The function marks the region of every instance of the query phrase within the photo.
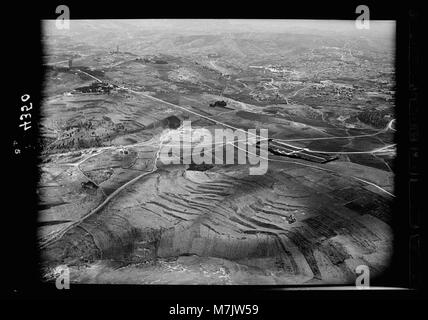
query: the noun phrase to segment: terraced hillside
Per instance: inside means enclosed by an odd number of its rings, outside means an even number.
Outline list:
[[[391,248],[389,216],[378,216],[376,207],[362,211],[355,206],[361,198],[377,204],[383,210],[387,209],[391,199],[369,191],[358,181],[353,182],[339,175],[330,176],[317,169],[304,170],[297,164],[287,164],[279,167],[273,164],[268,174],[261,176],[248,176],[247,169],[233,166],[225,168],[217,167],[208,171],[190,171],[180,166],[165,168],[127,188],[120,197],[111,201],[104,209],[84,220],[66,233],[61,239],[48,247],[45,253],[48,260],[57,263],[75,264],[79,261],[117,260],[124,259],[132,264],[125,268],[133,268],[135,264],[149,264],[153,269],[165,261],[181,261],[182,257],[194,256],[187,268],[194,267],[195,261],[214,258],[226,260],[241,268],[247,268],[250,274],[260,272],[267,278],[261,282],[270,283],[268,275],[273,274],[276,283],[281,284],[314,282],[319,283],[346,283],[354,281],[356,265],[367,264],[375,274],[381,272],[387,266]],[[225,272],[233,283],[246,283],[232,270]],[[116,279],[114,273],[110,275],[113,281],[120,281],[121,270]],[[168,271],[158,271],[160,278],[167,277]],[[199,273],[195,273],[188,281],[196,280]],[[296,221],[290,219],[291,214]]]
[[[355,284],[357,265],[368,265],[372,279],[382,274],[389,265],[392,253],[391,207],[394,200],[395,119],[394,114],[393,25],[373,22],[369,33],[361,35],[351,23],[337,21],[326,24],[315,22],[217,21],[170,21],[160,24],[155,21],[75,21],[73,29],[60,35],[49,20],[45,25],[46,80],[41,123],[41,143],[39,229],[42,275],[48,280],[54,279],[58,265],[67,265],[73,283],[198,284]],[[226,129],[241,133],[250,130],[268,130],[267,140],[281,151],[255,155],[268,163],[267,173],[251,176],[249,164],[237,164],[237,151],[249,158],[257,142],[209,142],[202,153],[221,148],[234,150],[234,164],[188,162],[190,153],[176,156],[177,162],[166,164],[162,159],[163,147],[181,136],[191,121],[191,132],[202,130],[213,135],[216,129]],[[202,140],[191,137],[180,142],[181,151],[195,148]]]

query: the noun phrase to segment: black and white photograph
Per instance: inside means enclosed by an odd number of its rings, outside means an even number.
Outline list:
[[[12,126],[9,147],[13,162],[7,183],[15,208],[8,216],[6,241],[14,243],[4,255],[18,276],[10,276],[9,292],[15,297],[124,296],[148,298],[172,296],[162,312],[170,316],[250,315],[263,318],[267,310],[247,299],[308,295],[317,290],[320,296],[341,295],[419,295],[424,271],[421,254],[425,248],[419,174],[423,154],[419,124],[424,118],[421,111],[420,19],[417,10],[359,4],[318,11],[319,7],[298,9],[290,13],[236,15],[232,12],[210,16],[174,12],[124,10],[125,5],[93,7],[60,3],[38,7],[21,25],[24,31],[9,32],[8,53],[14,56],[5,63],[12,68],[8,124]],[[183,305],[178,302],[186,297],[240,298],[247,304]]]
[[[394,235],[390,228],[391,202],[394,197],[395,120],[394,109],[394,53],[395,23],[390,21],[371,21],[369,34],[357,29],[354,21],[264,20],[167,20],[73,20],[70,30],[57,29],[57,21],[43,21],[44,61],[47,67],[45,91],[41,111],[41,138],[43,142],[40,182],[37,189],[40,196],[39,235],[47,280],[56,274],[59,265],[70,268],[71,282],[84,283],[179,284],[354,284],[356,267],[369,268],[372,277],[381,274],[389,263]],[[247,153],[257,164],[239,161],[238,157],[247,158]]]

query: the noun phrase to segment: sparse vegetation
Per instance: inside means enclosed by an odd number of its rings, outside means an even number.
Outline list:
[[[69,265],[74,282],[142,283],[273,284],[349,284],[355,281],[355,266],[365,262],[376,277],[388,267],[392,251],[391,210],[393,191],[394,130],[385,126],[394,118],[394,80],[391,35],[360,35],[351,22],[328,22],[334,32],[322,29],[290,31],[286,21],[256,21],[244,28],[231,23],[227,35],[209,21],[187,26],[185,21],[173,22],[181,27],[172,30],[164,23],[152,32],[141,32],[138,21],[115,22],[112,29],[107,21],[75,20],[72,35],[64,39],[53,26],[43,40],[52,61],[73,57],[72,67],[60,64],[47,67],[45,98],[43,102],[41,176],[38,191],[40,195],[40,233],[44,270],[59,264]],[[217,128],[268,129],[269,139],[268,171],[263,175],[248,175],[249,164],[197,164],[193,162],[166,164],[160,160],[160,146],[183,133],[183,120],[192,121],[192,128],[202,128],[213,132]],[[186,147],[195,145],[197,141],[186,141]]]

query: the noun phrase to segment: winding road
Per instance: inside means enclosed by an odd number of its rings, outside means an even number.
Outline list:
[[[121,186],[108,196],[104,200],[104,201],[95,208],[85,215],[79,219],[73,222],[64,228],[47,235],[41,243],[39,248],[43,248],[45,247],[54,241],[60,238],[69,230],[75,226],[79,224],[84,220],[96,213],[105,207],[110,201],[113,198],[123,190],[130,185],[134,183],[140,179],[156,171],[158,166],[156,164],[160,154],[160,152],[164,141],[160,141],[159,148],[153,160],[153,167],[151,171],[144,172]]]
[[[41,249],[45,247],[54,241],[60,238],[69,230],[90,216],[98,212],[108,204],[110,200],[127,187],[142,178],[158,170],[156,164],[164,141],[160,140],[159,147],[153,160],[153,167],[151,171],[145,172],[138,176],[127,182],[105,198],[103,202],[84,216],[62,229],[54,232],[45,237],[40,244]],[[371,154],[379,152],[391,151],[395,144],[388,145],[368,151],[346,152],[339,152],[319,150],[314,150],[307,148],[301,148],[284,142],[320,140],[337,139],[349,139],[374,136],[385,132],[388,130],[396,130],[391,126],[395,119],[392,119],[384,129],[372,134],[368,134],[352,136],[344,136],[324,137],[312,138],[290,139],[271,139],[287,146],[311,152],[342,154]],[[235,127],[210,117],[201,114],[179,105],[174,104],[164,100],[127,88],[123,86],[119,86],[119,88],[154,101],[171,106],[202,118],[204,118],[222,126],[232,129],[245,132],[246,134],[250,134],[260,139],[258,135],[246,131],[240,128]],[[335,171],[313,165],[304,164],[300,162],[266,158],[252,154],[269,161],[275,161],[289,163],[294,163],[300,165],[330,172],[337,174]],[[83,173],[80,169],[79,165],[85,161],[97,155],[106,150],[121,147],[119,146],[110,146],[108,147],[94,148],[97,152],[83,159],[77,163],[71,165],[75,166]],[[394,197],[393,194],[381,187],[371,182],[351,175],[350,177],[359,181],[375,187],[390,196]],[[75,69],[99,82],[103,82],[102,80],[80,69]],[[148,142],[137,143],[132,145],[127,145],[127,147],[136,146],[153,143],[152,139]],[[252,153],[239,147],[235,145],[235,147],[248,153]],[[69,152],[63,154],[69,154]]]

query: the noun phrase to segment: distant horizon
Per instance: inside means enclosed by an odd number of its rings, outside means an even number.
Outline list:
[[[265,32],[270,33],[285,33],[289,32],[302,33],[315,32],[356,33],[360,33],[365,36],[394,36],[396,28],[396,21],[392,20],[370,20],[370,30],[359,30],[355,28],[355,20],[340,20],[286,19],[282,20],[274,19],[174,19],[117,19],[75,20],[71,19],[71,25],[75,24],[79,28],[85,26],[90,28],[98,26],[106,28],[131,29],[137,28],[141,31],[172,31],[172,33],[189,32],[207,33],[224,32],[230,33],[253,32],[261,33]],[[55,25],[55,20],[41,20],[43,24],[44,33],[64,33],[68,30],[56,30]]]
[[[69,29],[55,30],[55,21],[43,22],[46,29],[52,28],[52,36],[41,37],[46,62],[44,88],[41,179],[39,185],[42,206],[39,215],[44,279],[54,279],[59,266],[68,267],[72,283],[287,285],[328,284],[332,285],[359,284],[361,270],[373,279],[382,275],[391,264],[394,235],[391,225],[395,192],[396,127],[395,22],[371,21],[369,29],[359,29],[353,20],[270,20],[154,19],[148,20],[71,20]]]

